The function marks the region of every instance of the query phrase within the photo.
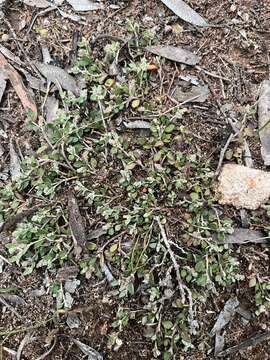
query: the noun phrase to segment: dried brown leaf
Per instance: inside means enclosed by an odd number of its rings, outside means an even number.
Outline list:
[[[36,211],[42,207],[41,205],[36,205],[29,209],[24,210],[19,212],[15,215],[10,217],[6,220],[2,226],[1,231],[5,231],[5,232],[9,231],[13,231],[19,223],[29,216],[33,215]]]
[[[173,92],[172,97],[179,102],[186,102],[184,103],[191,102],[197,102],[201,103],[206,101],[208,97],[209,93],[209,89],[207,85],[203,86],[193,86],[191,90],[187,92],[182,91],[180,87],[175,88]]]
[[[72,339],[73,341],[79,348],[84,354],[88,356],[88,360],[103,360],[103,356],[94,349],[87,345],[83,343],[76,339]]]
[[[149,122],[142,120],[135,120],[137,121],[127,122],[129,123],[125,122],[124,123],[125,127],[128,129],[150,129],[151,125]]]
[[[89,240],[96,239],[103,235],[105,235],[107,232],[107,230],[101,227],[94,230],[91,230],[87,238]]]
[[[192,24],[196,26],[205,27],[209,26],[209,25],[204,18],[195,11],[188,5],[183,1],[181,0],[161,0],[164,4],[178,16],[183,20]]]
[[[25,300],[21,297],[17,295],[13,294],[1,294],[0,297],[9,303],[15,306],[25,306],[26,304]]]
[[[79,258],[86,243],[86,234],[82,216],[81,216],[79,208],[76,197],[73,193],[70,193],[68,197],[69,222],[70,229],[71,231],[74,243],[74,247],[75,255],[77,259]]]
[[[70,14],[59,9],[58,10],[61,16],[75,22],[77,22],[84,25],[86,24],[86,21],[84,17],[74,14]]]
[[[45,64],[38,62],[36,62],[35,65],[42,75],[49,81],[55,84],[55,85],[59,87],[59,86],[65,90],[71,91],[74,95],[79,96],[80,92],[80,90],[76,80],[63,69],[59,67],[53,65]]]
[[[249,338],[238,344],[219,353],[218,356],[219,357],[226,357],[231,354],[234,354],[239,351],[247,349],[249,347],[254,347],[262,342],[263,342],[269,339],[270,337],[270,331],[264,331],[266,332],[261,332],[251,335]],[[236,356],[232,358],[237,358]]]
[[[159,56],[166,58],[173,61],[189,65],[197,65],[200,60],[199,56],[185,49],[179,47],[169,46],[164,46],[156,45],[158,46],[153,46],[147,47],[147,50],[152,53]]]
[[[58,110],[59,108],[59,101],[53,96],[49,96],[46,101],[45,108],[45,116],[46,122],[47,124],[51,123],[56,119]]]
[[[270,80],[264,80],[261,85],[258,103],[258,114],[259,128],[259,132],[261,144],[261,154],[265,165],[268,166],[270,165]]]
[[[90,0],[67,0],[68,3],[72,6],[74,10],[80,12],[97,10],[101,9],[101,4],[98,3]]]
[[[10,60],[17,64],[17,65],[21,66],[25,65],[24,64],[20,59],[19,57],[15,55],[7,48],[0,44],[0,51],[5,58]]]
[[[31,111],[32,119],[34,121],[36,120],[37,116],[37,108],[35,103],[32,97],[25,86],[20,75],[19,74],[8,62],[4,56],[0,53],[0,64],[1,70],[2,70],[5,77],[8,78],[15,90],[22,103],[22,104],[26,111]]]
[[[6,87],[6,81],[3,74],[2,73],[0,69],[0,104],[2,99],[2,98],[4,94]]]
[[[239,301],[236,297],[234,298],[230,298],[225,304],[223,309],[220,313],[215,324],[210,333],[210,336],[214,336],[215,334],[219,334],[222,329],[231,321],[234,316],[239,305]]]
[[[13,143],[13,141],[11,140],[9,145],[10,163],[10,170],[11,178],[14,179],[20,176],[21,172],[20,160],[19,157],[16,152]]]
[[[80,270],[79,269],[77,266],[71,266],[67,267],[64,267],[59,269],[56,276],[57,281],[61,281],[59,282],[65,281],[67,280],[76,278],[79,273]]]
[[[254,230],[242,228],[239,228],[235,229],[233,234],[227,235],[225,237],[224,243],[229,244],[239,244],[254,243],[263,244],[268,242],[270,238],[270,237],[266,237],[262,231],[258,230]]]
[[[45,0],[23,0],[23,3],[26,5],[33,7],[42,8],[46,8],[51,6],[51,3],[49,1]]]

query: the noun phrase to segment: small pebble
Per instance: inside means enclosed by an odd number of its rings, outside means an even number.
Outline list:
[[[7,42],[9,39],[11,37],[7,34],[3,34],[1,38],[1,39],[3,42]]]

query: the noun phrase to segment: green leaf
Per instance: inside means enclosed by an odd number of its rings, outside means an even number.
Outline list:
[[[155,161],[153,162],[157,162],[160,161],[160,160],[162,156],[162,151],[160,151],[156,153],[153,160]]]
[[[118,247],[118,244],[113,244],[110,248],[110,253],[113,254],[117,251]]]
[[[95,158],[91,158],[90,163],[92,168],[96,168],[97,166],[97,160]]]
[[[174,130],[175,126],[174,124],[172,124],[168,125],[165,129],[165,132],[168,133],[170,133]]]
[[[88,242],[87,245],[87,249],[91,251],[92,251],[97,249],[97,247],[96,243],[92,242]]]
[[[138,108],[140,104],[140,100],[138,99],[136,99],[132,101],[131,105],[133,109],[134,109]]]
[[[163,360],[168,360],[172,357],[171,356],[169,352],[165,352],[163,355]]]
[[[199,200],[199,196],[198,193],[192,192],[194,193],[190,193],[192,194],[190,195],[193,202],[195,202]]]
[[[162,324],[164,328],[168,330],[172,328],[173,327],[173,323],[169,320],[165,320],[167,321],[163,321]]]
[[[128,284],[127,288],[130,295],[133,296],[135,291],[134,290],[134,285],[132,282]]]

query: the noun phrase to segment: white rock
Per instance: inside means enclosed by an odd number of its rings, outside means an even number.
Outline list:
[[[250,168],[235,164],[227,164],[223,166],[218,182],[217,191],[220,197],[219,200],[220,204],[228,204],[240,208],[252,209],[254,210],[258,208],[270,198],[270,174],[267,172]]]

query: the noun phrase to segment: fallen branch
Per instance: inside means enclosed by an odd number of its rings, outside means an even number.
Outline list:
[[[165,230],[158,217],[156,217],[156,220],[159,226],[161,233],[162,238],[165,245],[167,249],[173,264],[176,274],[176,276],[180,292],[182,302],[185,303],[185,297],[186,299],[185,291],[187,294],[189,306],[189,314],[188,321],[190,325],[190,330],[192,334],[196,334],[196,331],[197,323],[194,318],[193,305],[192,293],[190,289],[185,285],[181,278],[179,269],[180,269],[179,265],[171,248],[170,243],[167,237]]]
[[[219,353],[218,356],[218,357],[222,357],[227,356],[231,354],[233,354],[241,350],[247,349],[247,348],[251,346],[255,346],[266,340],[268,340],[270,337],[270,331],[265,331],[267,332],[259,333],[253,335],[241,343],[225,350]]]

